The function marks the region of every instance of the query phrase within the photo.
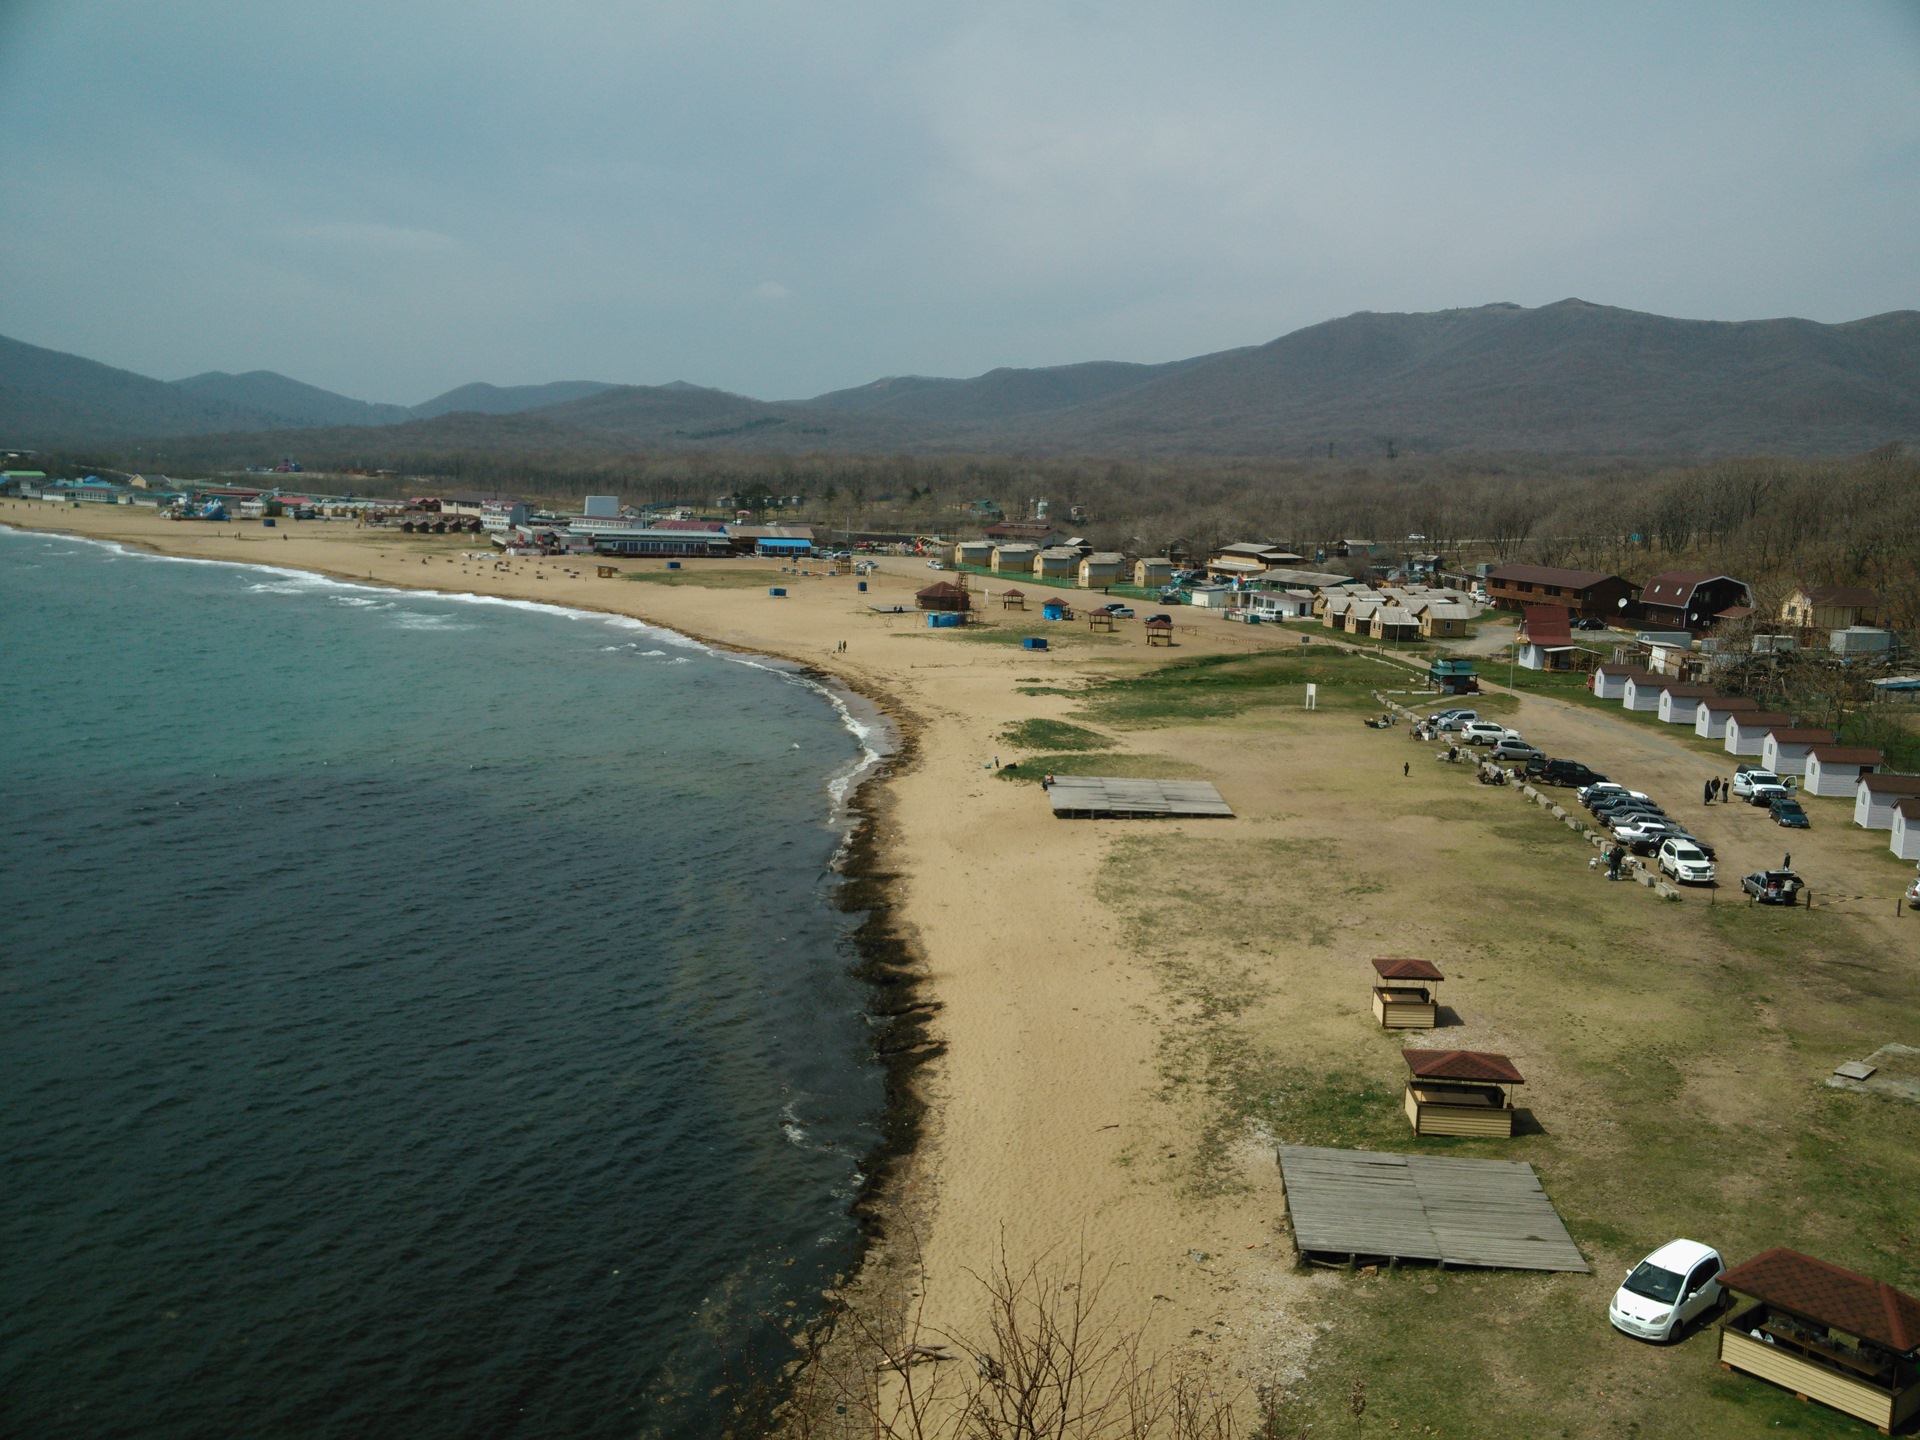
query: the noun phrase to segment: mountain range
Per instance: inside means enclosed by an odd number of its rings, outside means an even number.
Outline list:
[[[1900,311],[1836,325],[1796,319],[1726,322],[1674,319],[1571,299],[1531,309],[1510,304],[1411,314],[1363,312],[1304,328],[1265,344],[1160,364],[1097,362],[1037,369],[1000,368],[969,379],[895,377],[798,401],[769,402],[695,385],[629,386],[581,381],[509,388],[474,383],[412,408],[353,400],[267,371],[204,374],[168,383],[0,337],[0,443],[38,448],[186,436],[256,434],[264,450],[569,452],[685,448],[867,452],[986,452],[1310,456],[1456,451],[1676,457],[1745,453],[1838,454],[1920,439],[1920,312]]]

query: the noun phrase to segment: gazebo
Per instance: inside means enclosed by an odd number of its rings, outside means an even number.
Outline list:
[[[1108,611],[1104,609],[1095,609],[1087,613],[1090,633],[1100,631],[1113,632],[1115,617]]]
[[[1016,588],[1010,588],[1003,592],[1002,599],[1003,608],[1007,610],[1017,610],[1024,611],[1026,607],[1024,592]]]
[[[1378,978],[1372,990],[1373,1011],[1382,1028],[1435,1028],[1437,1008],[1437,985],[1445,977],[1430,961],[1414,958],[1376,958],[1371,962]]]
[[[945,581],[939,581],[916,592],[916,603],[922,611],[964,613],[970,611],[970,597],[964,586]]]
[[[1171,619],[1165,616],[1152,616],[1144,622],[1147,645],[1171,646],[1173,627]]]
[[[1723,1288],[1751,1299],[1736,1303],[1720,1327],[1719,1357],[1723,1370],[1740,1370],[1779,1385],[1803,1400],[1816,1400],[1891,1432],[1920,1411],[1920,1301],[1887,1284],[1792,1250],[1777,1247],[1721,1274]]]
[[[1504,1137],[1512,1136],[1515,1112],[1510,1088],[1525,1081],[1506,1055],[1489,1052],[1405,1049],[1402,1053],[1409,1071],[1405,1094],[1405,1111],[1417,1135]]]

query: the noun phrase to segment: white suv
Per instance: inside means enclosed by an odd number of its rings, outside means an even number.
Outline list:
[[[1715,880],[1715,865],[1698,846],[1690,840],[1674,837],[1661,842],[1658,852],[1658,863],[1661,871],[1670,875],[1678,882],[1708,884]]]
[[[1519,739],[1519,734],[1493,721],[1476,719],[1466,722],[1461,728],[1461,733],[1466,743],[1491,745],[1508,738]]]
[[[1739,769],[1733,778],[1733,793],[1737,796],[1751,801],[1757,786],[1768,785],[1784,788],[1780,777],[1771,771],[1755,767]]]

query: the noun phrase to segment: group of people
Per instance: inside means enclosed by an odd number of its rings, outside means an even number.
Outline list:
[[[1726,804],[1731,798],[1731,787],[1729,782],[1720,777],[1713,777],[1703,786],[1703,804],[1711,804],[1718,800]]]

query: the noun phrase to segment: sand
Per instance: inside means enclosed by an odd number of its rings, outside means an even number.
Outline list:
[[[937,578],[923,560],[885,558],[861,595],[853,579],[779,575],[777,561],[685,561],[685,567],[756,579],[724,588],[598,578],[594,558],[499,564],[483,537],[404,537],[342,521],[217,524],[163,521],[142,507],[60,509],[38,502],[0,502],[0,524],[58,530],[180,555],[298,568],[376,584],[507,596],[633,615],[716,644],[785,657],[834,675],[880,704],[915,735],[914,763],[886,781],[884,846],[900,877],[897,915],[923,969],[943,1053],[921,1076],[930,1107],[922,1140],[886,1202],[889,1275],[909,1288],[913,1258],[925,1272],[925,1322],[934,1329],[976,1330],[980,1320],[978,1272],[1003,1246],[1017,1265],[1050,1253],[1112,1269],[1105,1296],[1114,1313],[1144,1326],[1148,1350],[1162,1351],[1219,1326],[1275,1330],[1276,1292],[1297,1283],[1273,1264],[1279,1178],[1267,1152],[1248,1155],[1250,1193],[1230,1203],[1194,1201],[1128,1155],[1179,1143],[1153,1093],[1159,994],[1152,974],[1121,940],[1120,919],[1094,894],[1094,878],[1120,825],[1054,821],[1038,787],[999,781],[987,766],[1015,756],[1000,734],[1011,721],[1069,714],[1064,696],[1021,694],[1022,680],[1064,689],[1129,666],[1162,663],[1170,652],[1146,647],[1141,621],[1122,622],[1115,638],[1089,636],[1083,622],[1051,626],[1054,648],[1045,655],[926,629],[922,615],[876,615],[869,606],[913,605],[913,591]],[[1293,637],[1186,611],[1173,656],[1294,645]],[[619,571],[667,574],[664,561],[621,561]],[[1223,822],[1157,822],[1170,844],[1184,828]],[[1002,581],[985,581],[997,621]],[[1033,623],[1044,587],[1027,585]],[[787,598],[771,598],[762,579],[785,586]]]

